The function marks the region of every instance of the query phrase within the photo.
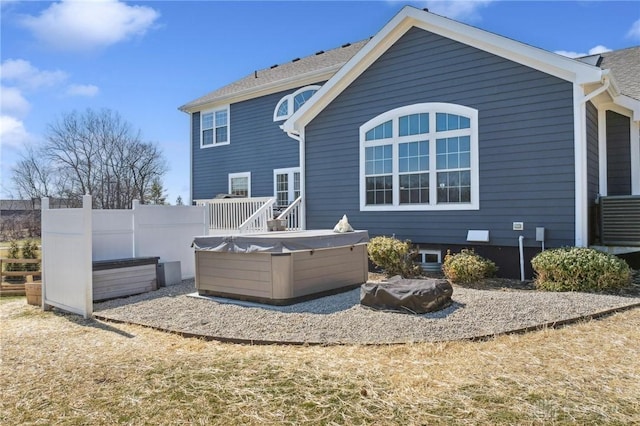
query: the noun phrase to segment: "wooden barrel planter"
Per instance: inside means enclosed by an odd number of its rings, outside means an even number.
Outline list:
[[[27,282],[24,284],[25,288],[26,299],[28,304],[36,306],[42,306],[42,289],[41,282],[40,281],[36,282]]]

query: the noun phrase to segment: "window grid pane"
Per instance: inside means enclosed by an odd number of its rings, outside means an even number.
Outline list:
[[[227,140],[227,128],[225,127],[220,127],[216,128],[216,143],[220,143],[228,141]]]
[[[391,119],[388,121],[381,124],[366,132],[365,136],[365,140],[376,140],[390,138],[392,137],[392,130],[393,128]]]
[[[213,130],[209,129],[210,130],[204,130],[202,133],[202,145],[212,145],[213,143]]]
[[[400,176],[400,204],[429,204],[429,173],[421,173],[419,174],[406,174]]]
[[[450,172],[437,172],[437,203],[469,203],[471,200],[470,171],[454,171]]]
[[[294,112],[298,110],[317,90],[308,90],[303,92],[302,92],[295,96],[294,99]]]
[[[288,114],[288,101],[286,100],[280,104],[278,108],[277,115],[279,117],[287,116]]]
[[[216,111],[215,116],[216,127],[222,126],[226,126],[227,122],[227,114],[226,110],[222,111]]]
[[[404,116],[399,117],[399,136],[404,136],[428,133],[429,131],[429,113],[421,113],[419,114],[415,114]]]
[[[278,207],[284,207],[289,204],[288,195],[288,190],[289,186],[288,181],[288,174],[276,174],[276,195],[277,203]]]
[[[421,171],[425,171],[429,170],[429,141],[421,141],[417,142],[403,143],[399,144],[399,172],[401,173]]]
[[[382,145],[384,146],[368,147],[366,148],[365,173],[367,175],[374,175],[387,174],[392,172],[392,145]]]
[[[440,132],[444,131],[462,129],[466,129],[470,128],[470,118],[453,114],[441,113],[436,113],[436,131]]]
[[[295,172],[294,175],[294,200],[300,197],[300,174],[299,172]]]
[[[205,130],[213,128],[213,113],[207,113],[202,115],[202,129]]]
[[[366,204],[373,205],[392,204],[392,176],[387,176],[366,177]]]
[[[453,169],[470,168],[470,136],[462,136],[460,137],[456,137],[436,140],[436,168],[439,170]]]

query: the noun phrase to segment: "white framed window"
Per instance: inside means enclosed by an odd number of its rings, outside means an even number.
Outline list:
[[[417,260],[424,272],[442,272],[442,254],[440,250],[420,249],[418,252],[418,256]]]
[[[290,94],[283,97],[275,107],[273,121],[281,121],[287,119],[311,98],[311,96],[322,87],[318,85],[312,85],[301,88]]]
[[[251,197],[251,172],[244,172],[242,173],[232,173],[228,175],[228,180],[229,188],[228,193],[234,195],[244,197]]]
[[[409,210],[479,210],[478,114],[477,110],[461,105],[442,103],[421,103],[393,109],[377,116],[360,127],[360,211]]]
[[[274,169],[274,195],[276,199],[276,207],[286,207],[294,201],[300,196],[300,170],[298,166],[294,168]]]
[[[200,115],[200,144],[201,148],[205,148],[229,144],[230,143],[229,132],[229,106],[224,106],[224,107],[206,111],[202,111]]]
[[[423,265],[430,263],[442,263],[442,254],[440,250],[422,249],[418,249],[418,255],[417,262]]]

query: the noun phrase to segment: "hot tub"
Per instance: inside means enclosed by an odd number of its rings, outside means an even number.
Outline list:
[[[200,295],[217,296],[281,305],[353,288],[367,281],[368,267],[366,244],[369,240],[367,231],[357,231],[346,233],[335,233],[330,230],[271,232],[262,234],[194,237],[196,276],[195,274],[196,289]]]

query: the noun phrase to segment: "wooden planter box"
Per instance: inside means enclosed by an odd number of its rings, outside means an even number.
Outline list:
[[[158,257],[145,257],[143,258],[137,258],[106,260],[98,261],[93,261],[93,301],[97,301],[122,297],[143,293],[157,289],[157,278],[156,274]]]
[[[218,296],[278,305],[283,305],[332,293],[358,286],[367,281],[368,269],[366,243],[357,243],[350,245],[339,245],[323,244],[322,248],[312,249],[248,252],[238,252],[207,250],[196,250],[196,289],[200,295]],[[288,233],[282,233],[284,239],[296,238]]]

